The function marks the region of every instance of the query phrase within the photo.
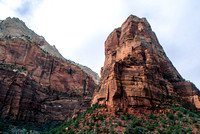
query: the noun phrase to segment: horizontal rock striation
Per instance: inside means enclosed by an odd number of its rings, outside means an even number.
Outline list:
[[[73,114],[81,111],[89,107],[92,95],[94,90],[97,86],[97,81],[90,76],[92,75],[87,73],[77,65],[58,56],[50,53],[42,48],[42,42],[38,41],[38,37],[31,31],[27,31],[25,24],[21,25],[22,22],[16,19],[9,19],[9,18],[2,22],[0,31],[4,35],[0,37],[0,117],[8,117],[13,119],[33,122],[44,123],[55,121],[60,121],[65,120],[69,115],[69,117]],[[15,30],[15,26],[20,29]],[[12,36],[10,31],[14,32]],[[15,22],[19,21],[19,24]],[[23,34],[23,36],[17,36]]]
[[[44,37],[38,35],[33,31],[26,26],[25,23],[17,18],[11,18],[9,17],[2,21],[0,21],[0,38],[7,38],[9,39],[14,38],[23,39],[33,43],[38,44],[39,47],[50,55],[51,55],[58,58],[71,64],[73,64],[79,67],[86,73],[98,84],[100,78],[99,78],[98,74],[94,72],[90,69],[85,66],[78,64],[70,60],[66,60],[59,52],[55,46],[56,45],[51,46],[45,39]]]
[[[145,18],[141,19],[135,16],[131,15],[122,25],[121,27],[114,30],[108,37],[105,43],[105,60],[103,68],[101,70],[101,79],[98,87],[95,92],[93,97],[92,104],[98,103],[107,105],[110,110],[125,110],[125,111],[139,107],[143,107],[150,108],[157,105],[161,104],[166,97],[172,96],[182,102],[187,103],[191,109],[192,108],[200,109],[200,93],[198,89],[190,82],[184,80],[172,64],[166,55],[163,49],[159,43],[155,34],[151,29],[149,24]]]

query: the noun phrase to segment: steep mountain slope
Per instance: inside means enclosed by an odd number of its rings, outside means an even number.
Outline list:
[[[17,18],[11,18],[9,17],[5,20],[0,21],[0,38],[6,37],[9,38],[19,38],[31,41],[31,42],[35,42],[41,49],[47,52],[51,55],[61,59],[65,61],[66,59],[61,55],[54,45],[52,47],[44,38],[44,37],[38,35],[33,31],[26,26],[25,23]],[[85,66],[78,64],[70,60],[67,60],[70,64],[73,64],[78,66],[86,73],[91,76],[98,85],[98,83],[100,78],[99,78],[98,74],[94,72],[90,69]]]
[[[139,112],[129,115],[131,114],[120,112],[109,112],[105,105],[104,106],[96,104],[89,108],[82,114],[80,114],[72,119],[64,123],[60,126],[55,128],[50,131],[44,134],[51,134],[56,133],[61,134],[65,133],[70,134],[72,133],[87,134],[93,133],[98,134],[100,133],[105,134],[109,133],[110,134],[156,134],[175,134],[173,133],[180,134],[182,133],[187,134],[199,134],[200,130],[200,115],[182,107],[174,105],[164,105],[160,108],[152,109],[149,114],[144,114]]]
[[[39,123],[44,123],[56,121],[62,121],[73,114],[83,110],[90,106],[90,102],[93,92],[97,85],[98,81],[98,75],[96,78],[96,74],[86,67],[64,59],[55,48],[51,46],[45,41],[43,37],[39,36],[29,29],[26,26],[23,22],[16,18],[8,18],[5,20],[0,22],[0,117]]]
[[[175,101],[179,101],[182,105],[186,105],[190,108],[200,110],[200,92],[193,83],[184,80],[172,64],[168,58],[163,50],[149,24],[145,18],[141,19],[135,16],[131,15],[127,19],[120,28],[115,29],[108,37],[105,43],[105,59],[104,66],[101,71],[101,79],[98,87],[95,92],[92,102],[94,104],[98,102],[99,103],[107,106],[109,110],[114,111],[122,111],[132,113],[137,109],[141,108],[142,110],[150,108],[157,106],[163,102],[166,97],[173,97]]]

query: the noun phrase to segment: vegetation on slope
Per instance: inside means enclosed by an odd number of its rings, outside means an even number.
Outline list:
[[[19,66],[11,64],[1,63],[0,64],[0,69],[10,70],[13,71],[18,74],[23,74],[24,75],[28,73],[26,68],[23,66]]]
[[[45,132],[45,134],[57,134],[61,133],[70,134],[76,134],[74,133],[84,134],[103,133],[118,134],[122,133],[129,134],[137,133],[138,134],[155,133],[162,134],[181,133],[185,133],[194,134],[192,133],[200,134],[200,115],[196,113],[179,106],[172,106],[166,105],[161,109],[164,113],[158,113],[159,109],[152,110],[152,111],[149,115],[141,114],[139,116],[129,115],[130,114],[115,111],[114,113],[108,112],[105,106],[101,106],[96,103],[93,107],[89,108],[82,114],[78,115],[72,119],[66,122],[60,126],[48,132]]]
[[[200,134],[200,114],[198,114],[185,108],[176,105],[172,106],[167,105],[163,105],[158,108],[151,110],[150,114],[146,114],[132,115],[125,113],[121,112],[117,112],[117,110],[113,113],[114,112],[109,112],[105,106],[101,106],[96,104],[91,107],[87,109],[84,113],[76,115],[70,120],[55,128],[48,132],[44,132],[44,134],[93,134],[102,133],[107,134],[105,133],[116,134],[134,134],[132,133],[141,134],[151,133],[164,134],[173,134],[171,133],[178,134]],[[39,128],[35,131],[36,126],[40,127],[39,123],[37,126],[36,124],[13,120],[9,119],[5,119],[1,118],[0,121],[0,132],[14,133],[18,132],[19,133],[27,133],[36,134],[41,133]],[[48,128],[48,124],[44,125]],[[157,111],[163,111],[160,113]]]

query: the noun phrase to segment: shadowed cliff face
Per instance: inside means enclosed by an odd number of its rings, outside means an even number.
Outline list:
[[[10,117],[14,119],[41,123],[55,121],[60,121],[64,120],[68,116],[70,116],[74,113],[79,112],[87,108],[90,104],[91,99],[93,92],[97,85],[92,78],[79,67],[75,65],[58,58],[50,55],[45,51],[39,47],[37,43],[22,38],[12,37],[0,38],[0,117]]]
[[[90,106],[90,102],[93,92],[97,85],[98,81],[98,75],[86,67],[78,64],[69,60],[64,59],[55,47],[50,45],[42,36],[39,36],[33,31],[28,28],[25,23],[17,18],[7,18],[6,20],[0,21],[0,117],[9,117],[18,120],[43,123],[55,121],[62,121],[73,114],[81,111]]]
[[[159,104],[164,101],[167,96],[173,96],[177,99],[183,102],[188,104],[191,108],[195,108],[200,109],[200,93],[198,89],[190,82],[185,81],[177,71],[172,64],[168,58],[163,50],[150,26],[145,18],[140,19],[140,18],[131,15],[122,25],[121,27],[114,30],[108,37],[105,43],[105,59],[104,66],[101,71],[101,79],[99,85],[94,94],[92,102],[94,105],[97,101],[101,104],[106,104],[110,110],[125,110],[125,111],[134,109],[136,107],[145,107],[150,108]]]

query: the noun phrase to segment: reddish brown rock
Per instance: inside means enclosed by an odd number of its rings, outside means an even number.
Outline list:
[[[90,106],[90,103],[93,92],[97,85],[92,78],[79,67],[75,65],[58,58],[52,56],[47,53],[40,48],[37,44],[24,39],[18,38],[10,38],[12,39],[0,38],[0,61],[1,65],[0,74],[0,117],[11,117],[15,119],[20,120],[30,121],[44,123],[42,122],[59,121],[64,120],[67,116],[71,116],[71,114],[81,111]],[[22,68],[26,69],[24,72]]]
[[[79,112],[90,106],[90,103],[93,92],[97,85],[98,81],[98,75],[86,67],[65,59],[58,51],[55,47],[50,45],[43,37],[38,35],[27,27],[24,22],[16,18],[7,18],[6,20],[0,21],[0,117],[10,117],[14,119],[35,122],[44,123],[63,120],[75,113]]]
[[[164,101],[167,96],[174,96],[176,99],[189,104],[190,108],[200,109],[200,93],[198,89],[190,82],[185,81],[177,71],[168,58],[163,50],[149,24],[145,18],[140,19],[140,18],[131,15],[122,25],[121,27],[114,30],[108,37],[105,43],[105,59],[104,66],[101,71],[101,78],[98,89],[97,88],[93,97],[92,104],[99,102],[101,104],[105,104],[112,110],[118,109],[127,111],[136,107],[145,107],[150,108],[159,104]]]

